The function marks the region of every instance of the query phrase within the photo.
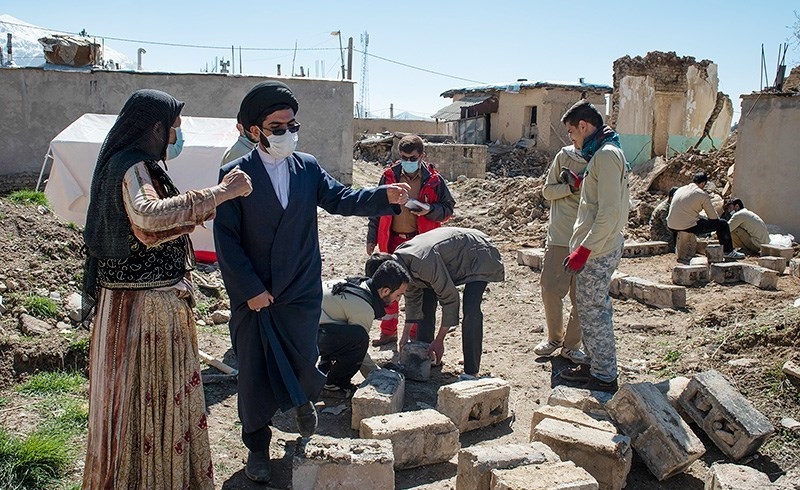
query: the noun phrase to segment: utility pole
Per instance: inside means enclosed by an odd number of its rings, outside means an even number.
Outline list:
[[[394,112],[393,103],[390,103],[389,113],[389,117],[390,119],[394,119]]]
[[[341,67],[341,77],[343,81],[346,77],[344,58],[344,54],[343,49],[341,37],[341,30],[333,31],[332,30],[331,35],[338,37],[340,47]]]
[[[349,37],[348,44],[348,53],[347,72],[348,76],[347,77],[348,80],[352,80],[352,73],[353,51],[353,37]]]

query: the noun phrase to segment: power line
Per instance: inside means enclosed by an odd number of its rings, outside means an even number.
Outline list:
[[[354,51],[361,53],[363,55],[373,57],[381,60],[413,69],[424,72],[442,76],[458,80],[465,81],[473,83],[486,85],[488,83],[464,78],[451,75],[444,73],[431,70],[419,67],[405,63],[393,60],[376,55],[371,53],[367,53],[354,48]]]

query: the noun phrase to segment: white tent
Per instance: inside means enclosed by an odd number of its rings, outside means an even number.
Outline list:
[[[60,133],[51,141],[49,154],[52,158],[52,166],[45,190],[46,195],[53,211],[62,218],[83,226],[86,218],[92,176],[101,145],[116,119],[116,115],[84,114]],[[168,172],[178,189],[183,191],[208,187],[217,184],[220,164],[224,153],[238,138],[235,119],[211,118],[182,116],[181,127],[185,142],[181,153],[176,159],[168,161]],[[214,259],[214,245],[210,221],[205,228],[198,226],[190,236],[199,259]]]

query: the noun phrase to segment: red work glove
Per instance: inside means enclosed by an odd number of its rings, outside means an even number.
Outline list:
[[[569,273],[579,273],[584,267],[592,251],[582,246],[581,246],[574,251],[565,259],[563,263],[565,271]]]
[[[579,189],[583,179],[570,169],[565,168],[560,171],[559,179],[560,181],[569,185],[573,191],[573,192]]]

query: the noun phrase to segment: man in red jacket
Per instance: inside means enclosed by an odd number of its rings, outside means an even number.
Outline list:
[[[443,178],[435,169],[433,165],[423,160],[425,156],[423,141],[418,135],[408,134],[399,141],[398,149],[401,159],[385,170],[380,180],[380,185],[405,182],[412,188],[409,194],[409,204],[403,207],[401,214],[392,216],[373,217],[369,219],[366,248],[367,254],[371,255],[377,246],[379,251],[391,254],[401,244],[419,234],[437,228],[452,215],[455,202]],[[373,346],[385,345],[397,341],[397,333],[399,306],[396,301],[386,308],[387,315],[381,323],[381,333],[379,338],[373,340]],[[426,319],[435,323],[436,296],[430,289],[423,292],[423,307]]]

